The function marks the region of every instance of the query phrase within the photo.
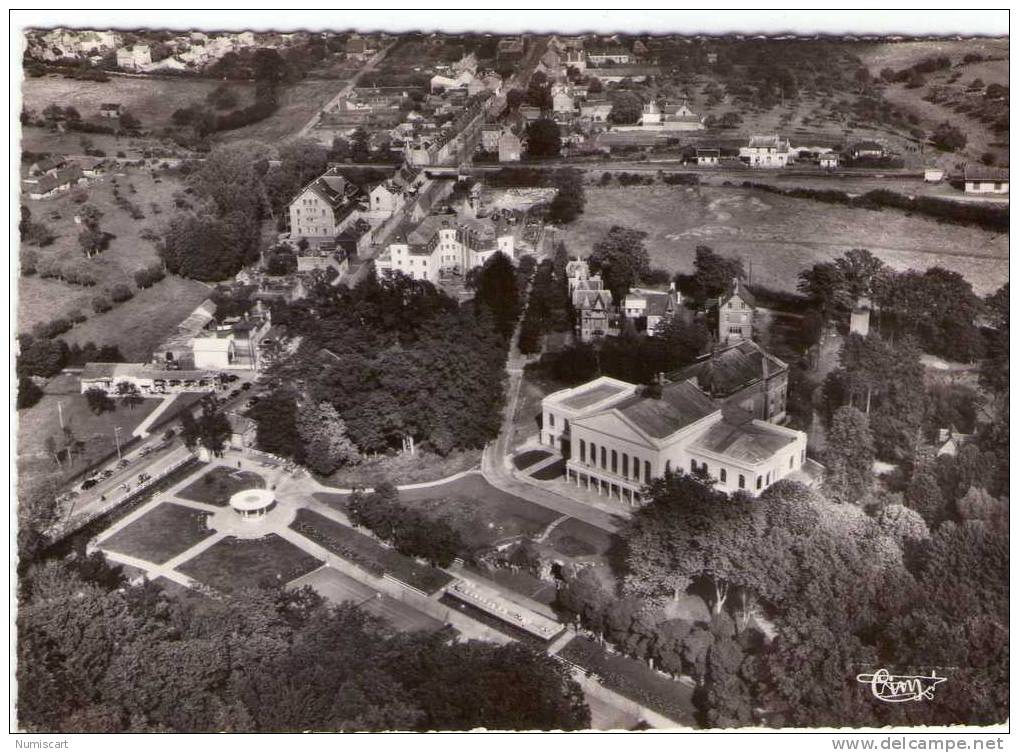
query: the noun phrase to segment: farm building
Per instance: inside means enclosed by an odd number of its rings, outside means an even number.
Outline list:
[[[980,166],[966,166],[964,173],[964,192],[969,193],[981,193],[1004,194],[1009,193],[1009,183],[1008,170],[1004,169]]]

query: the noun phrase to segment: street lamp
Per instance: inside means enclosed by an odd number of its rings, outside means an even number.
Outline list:
[[[118,462],[122,462],[121,448],[119,440],[119,433],[122,427],[116,426],[114,432],[117,451],[118,457]]]

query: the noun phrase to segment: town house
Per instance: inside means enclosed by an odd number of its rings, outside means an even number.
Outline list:
[[[312,245],[318,245],[324,242],[333,242],[345,227],[356,218],[357,210],[368,210],[368,198],[362,189],[334,170],[330,170],[300,190],[289,206],[291,238],[295,240],[306,239]]]
[[[785,167],[788,163],[790,155],[790,146],[788,140],[783,140],[777,135],[770,135],[766,136],[751,136],[748,147],[741,148],[740,157],[747,159],[750,167],[777,168]]]
[[[753,323],[756,306],[756,300],[741,279],[735,278],[724,293],[715,300],[709,302],[709,306],[717,307],[718,319],[717,339],[721,344],[743,339],[753,339]]]

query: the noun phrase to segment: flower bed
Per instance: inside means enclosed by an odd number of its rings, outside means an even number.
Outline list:
[[[340,557],[349,561],[377,577],[381,577],[386,574],[428,594],[434,593],[450,582],[453,578],[441,570],[418,562],[382,545],[374,539],[307,509],[299,509],[291,528]]]
[[[580,636],[573,639],[559,652],[559,656],[579,666],[597,676],[602,685],[634,701],[679,723],[693,725],[692,689],[680,683],[662,676],[652,670],[642,661],[609,652],[591,639]]]

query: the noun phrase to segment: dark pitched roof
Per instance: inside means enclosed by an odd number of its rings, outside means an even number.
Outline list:
[[[764,377],[765,363],[770,377],[788,368],[785,363],[764,351],[752,341],[742,341],[736,344],[716,350],[700,358],[693,364],[668,375],[671,382],[692,381],[701,390],[712,397],[721,398],[728,397],[743,388],[758,382]]]
[[[712,401],[689,382],[665,384],[661,389],[661,398],[656,398],[644,395],[635,395],[616,404],[614,408],[651,437],[664,438],[719,410]]]
[[[997,168],[980,165],[967,165],[964,170],[964,179],[967,181],[983,181],[1008,182],[1009,178],[1009,173],[1007,169]]]
[[[756,299],[741,278],[735,278],[728,286],[726,290],[719,298],[719,303],[723,303],[732,297],[737,295],[746,303],[751,306],[756,306]]]

